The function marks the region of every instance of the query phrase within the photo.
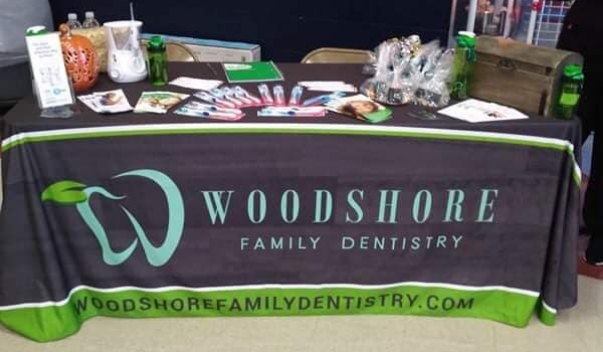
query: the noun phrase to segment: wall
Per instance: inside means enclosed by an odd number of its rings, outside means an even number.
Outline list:
[[[396,1],[320,0],[261,0],[255,1],[245,0],[205,1],[182,0],[140,0],[135,2],[136,17],[145,22],[144,31],[149,32],[256,43],[262,46],[263,58],[279,61],[298,61],[308,52],[318,47],[331,46],[372,49],[381,41],[390,37],[417,33],[427,40],[439,38],[445,43],[450,12],[450,0],[400,0]],[[129,0],[50,0],[55,22],[64,21],[68,12],[76,11],[82,20],[85,10],[93,10],[101,21],[129,18]]]

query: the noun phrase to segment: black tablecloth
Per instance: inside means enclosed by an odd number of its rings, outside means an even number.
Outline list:
[[[333,113],[324,118],[258,118],[252,109],[240,123],[221,123],[174,115],[128,114],[100,117],[79,104],[77,114],[71,119],[43,119],[31,98],[23,100],[5,117],[2,158],[4,203],[0,215],[0,323],[37,341],[55,340],[75,333],[86,319],[99,315],[119,317],[308,315],[317,314],[406,314],[485,318],[524,327],[536,310],[544,323],[553,324],[558,310],[572,307],[576,301],[576,246],[578,230],[580,172],[576,165],[573,145],[580,141],[579,123],[534,117],[523,121],[471,124],[444,117],[429,122],[412,117],[413,106],[395,108],[393,119],[381,125],[370,125]],[[281,65],[288,89],[299,80],[342,80],[360,85],[363,79],[359,65]],[[225,79],[218,64],[173,64],[169,75]],[[144,90],[158,90],[146,82],[119,86],[102,77],[95,91],[123,88],[133,105]],[[192,92],[167,86],[164,90]]]

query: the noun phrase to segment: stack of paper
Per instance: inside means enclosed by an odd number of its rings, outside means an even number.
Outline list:
[[[326,92],[337,92],[354,93],[358,91],[355,86],[342,81],[302,81],[297,84],[304,87],[309,91]]]
[[[528,119],[528,116],[514,109],[501,105],[473,99],[469,99],[462,102],[440,110],[439,113],[457,119],[472,123],[487,122]]]
[[[223,82],[219,80],[210,80],[200,79],[188,77],[179,77],[168,83],[171,85],[197,90],[209,91],[216,88],[220,86]]]

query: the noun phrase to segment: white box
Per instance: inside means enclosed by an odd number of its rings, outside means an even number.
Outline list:
[[[141,35],[143,40],[149,40],[152,35],[160,35],[168,42],[174,42],[182,44],[189,48],[193,53],[198,61],[207,62],[242,62],[261,61],[261,49],[260,45],[240,42],[235,42],[203,39],[187,37],[165,35],[146,33]]]

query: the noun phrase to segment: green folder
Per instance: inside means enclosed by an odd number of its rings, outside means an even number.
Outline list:
[[[283,81],[283,75],[276,65],[271,61],[268,62],[231,63],[224,63],[223,66],[227,79],[229,83],[249,83],[258,82]]]

